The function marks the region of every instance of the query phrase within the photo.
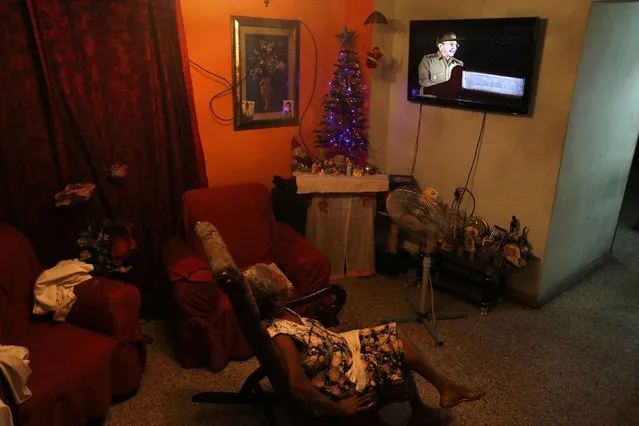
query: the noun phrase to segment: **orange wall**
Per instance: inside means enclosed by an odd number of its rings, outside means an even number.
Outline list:
[[[365,50],[370,47],[371,31],[363,27],[364,18],[373,10],[374,0],[271,0],[269,7],[265,7],[262,0],[181,0],[181,4],[188,57],[205,68],[232,80],[230,15],[285,19],[299,19],[308,25],[312,31],[318,46],[318,66],[316,90],[310,107],[305,117],[301,131],[308,146],[312,147],[314,140],[313,128],[317,128],[321,114],[321,96],[326,93],[340,46],[336,34],[342,31],[344,24],[360,31],[355,46],[360,54],[361,65],[364,69]],[[290,176],[291,152],[291,138],[299,133],[300,127],[286,127],[234,132],[232,123],[221,123],[215,120],[209,109],[209,101],[211,97],[225,88],[224,84],[215,80],[192,66],[191,71],[197,120],[205,157],[209,186],[260,181],[270,188],[273,175]],[[314,70],[314,47],[307,30],[301,24],[300,55],[300,114],[306,107],[312,90]],[[232,101],[230,95],[224,95],[214,101],[214,109],[218,115],[227,118],[232,118]]]

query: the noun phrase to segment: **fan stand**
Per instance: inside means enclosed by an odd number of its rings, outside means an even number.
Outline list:
[[[449,320],[466,318],[468,313],[436,313],[431,309],[428,308],[429,302],[429,291],[433,291],[431,287],[432,279],[430,270],[432,263],[431,254],[424,250],[420,250],[419,258],[422,268],[417,267],[417,283],[421,283],[419,306],[416,306],[411,297],[408,297],[410,292],[406,295],[406,301],[410,306],[414,314],[410,316],[392,317],[379,320],[380,325],[393,322],[400,323],[409,323],[414,322],[423,324],[437,345],[442,346],[444,342],[439,335],[435,327],[436,320]]]

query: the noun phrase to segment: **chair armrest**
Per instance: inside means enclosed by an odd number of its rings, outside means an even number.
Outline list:
[[[66,321],[86,329],[100,333],[107,336],[112,336],[115,329],[115,323],[109,308],[109,301],[106,294],[101,287],[99,278],[91,278],[74,287],[74,293],[77,298],[72,307],[66,319]]]
[[[83,328],[100,333],[113,338],[120,344],[147,341],[146,337],[142,334],[139,316],[141,301],[141,296],[137,287],[122,281],[99,277],[84,282],[75,287],[76,300],[67,318],[68,321]]]
[[[169,281],[174,282],[182,279],[193,282],[214,282],[214,278],[209,265],[206,261],[198,257],[183,240],[176,236],[172,236],[162,248],[162,259]]]
[[[330,283],[330,264],[327,257],[322,253],[312,244],[300,234],[288,225],[282,222],[276,222],[277,240],[275,255],[275,262],[294,285],[299,294],[309,294],[328,286]]]
[[[339,322],[337,316],[345,304],[347,297],[346,290],[342,286],[335,284],[331,285],[311,294],[287,302],[286,307],[293,308],[313,303],[324,299],[328,296],[333,296],[333,298],[328,309],[321,309],[317,312],[318,320],[328,327],[335,327]]]

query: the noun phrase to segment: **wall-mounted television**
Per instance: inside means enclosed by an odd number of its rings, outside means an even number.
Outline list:
[[[455,20],[410,20],[409,41],[408,100],[412,102],[449,107],[523,115],[530,114],[533,84],[536,71],[540,17],[525,17],[520,18],[463,19]]]

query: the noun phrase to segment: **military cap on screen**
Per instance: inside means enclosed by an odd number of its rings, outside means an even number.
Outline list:
[[[437,42],[438,44],[444,42],[451,41],[455,41],[459,42],[459,40],[455,33],[451,32],[444,34],[443,36],[439,38]]]

